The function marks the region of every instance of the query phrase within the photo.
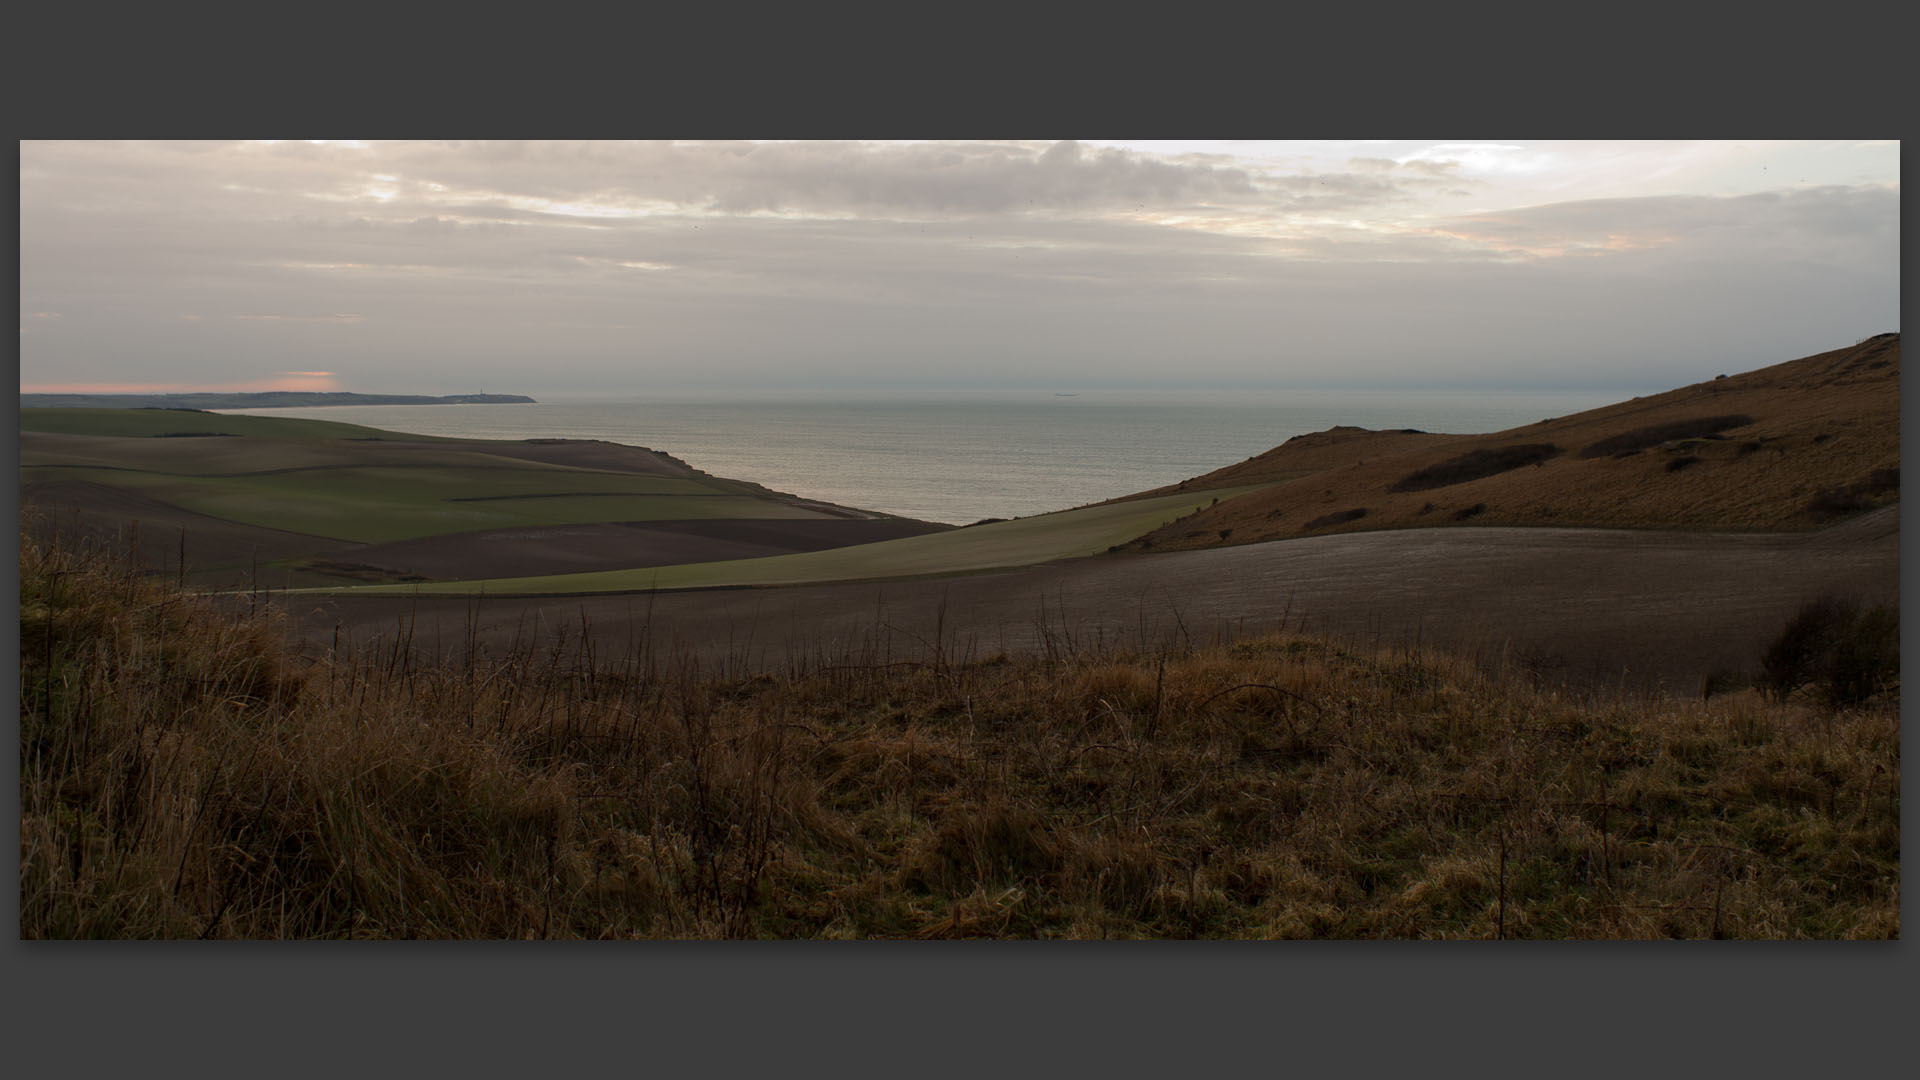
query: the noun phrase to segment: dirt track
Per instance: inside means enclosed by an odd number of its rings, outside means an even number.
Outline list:
[[[741,671],[777,668],[796,655],[837,657],[873,644],[889,659],[922,659],[935,638],[956,658],[1044,648],[1048,641],[1160,643],[1183,634],[1197,640],[1288,625],[1388,646],[1421,642],[1495,661],[1504,658],[1547,678],[1694,694],[1713,670],[1752,671],[1763,647],[1804,599],[1826,591],[1897,603],[1899,580],[1898,504],[1821,532],[1782,534],[1471,528],[1362,533],[1194,551],[1078,560],[1008,572],[878,583],[543,599],[487,599],[477,603],[478,638],[501,650],[522,634],[548,638],[559,628],[576,636],[585,618],[600,656],[619,656],[650,634],[655,650],[690,650],[706,664]],[[279,598],[308,639],[325,644],[338,627],[345,640],[365,644],[412,622],[415,648],[457,653],[472,606],[464,599],[347,598],[323,600]]]

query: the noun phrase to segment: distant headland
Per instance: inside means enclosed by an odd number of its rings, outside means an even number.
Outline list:
[[[400,404],[411,405],[494,403],[534,403],[535,399],[523,395],[479,393],[442,396],[369,394],[340,392],[273,391],[237,393],[103,394],[20,394],[21,408],[140,408],[207,409],[262,408]]]

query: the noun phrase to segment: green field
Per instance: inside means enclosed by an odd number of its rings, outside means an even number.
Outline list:
[[[226,521],[353,543],[376,543],[509,527],[711,518],[817,519],[821,514],[769,497],[739,482],[701,475],[669,475],[558,464],[496,454],[516,444],[425,437],[327,421],[159,410],[22,409],[22,484],[88,483],[111,487]]]
[[[801,554],[606,572],[309,591],[346,591],[358,594],[579,593],[736,586],[761,586],[930,575],[1022,566],[1096,554],[1194,511],[1264,486],[1254,485],[1095,506],[927,535]]]
[[[179,410],[143,409],[73,409],[33,408],[19,410],[21,430],[67,434],[148,437],[202,433],[284,439],[379,439],[418,442],[460,442],[464,440],[401,433],[337,422],[306,419],[221,414]]]
[[[733,493],[716,482],[551,467],[509,468],[380,467],[323,469],[224,476],[182,476],[121,469],[24,467],[23,480],[79,480],[116,486],[211,517],[349,542],[374,543],[505,527],[697,518],[817,518],[816,512],[765,499]]]
[[[193,438],[93,436],[27,433],[23,450],[23,463],[34,466],[90,466],[192,476],[215,476],[328,467],[421,466],[436,465],[478,469],[507,467],[531,470],[564,469],[568,466],[511,458],[458,444],[410,445],[398,442],[353,440],[244,437],[207,437]]]

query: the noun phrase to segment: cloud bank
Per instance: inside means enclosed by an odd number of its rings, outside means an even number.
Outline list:
[[[838,143],[22,143],[20,337],[23,388],[60,382],[254,384],[284,372],[332,372],[339,387],[367,392],[648,393],[667,385],[1188,383],[1658,386],[1804,355],[1898,326],[1898,147],[1874,151],[1893,163],[1872,183],[1791,185],[1730,195],[1689,190],[1595,198],[1618,146],[1434,143],[1390,155],[1329,150],[1315,159],[1153,152],[1066,142]],[[1661,147],[1632,147],[1635,176]],[[1672,156],[1697,163],[1707,152],[1688,144]]]

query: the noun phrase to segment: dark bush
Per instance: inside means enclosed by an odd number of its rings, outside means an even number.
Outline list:
[[[1717,436],[1720,432],[1754,423],[1752,417],[1741,414],[1730,414],[1720,416],[1689,419],[1645,427],[1603,439],[1581,450],[1577,456],[1582,459],[1624,454],[1646,449],[1672,440]]]
[[[1560,452],[1558,447],[1550,443],[1519,444],[1495,448],[1478,448],[1456,457],[1410,474],[1390,486],[1389,491],[1400,492],[1427,490],[1475,480],[1525,466],[1539,464]]]
[[[1709,699],[1715,695],[1734,692],[1745,688],[1750,684],[1750,680],[1736,672],[1720,669],[1716,669],[1708,674],[1703,681],[1703,700]]]
[[[1457,521],[1466,520],[1484,513],[1488,509],[1488,505],[1483,502],[1455,512],[1452,518]]]
[[[1365,517],[1369,511],[1366,507],[1350,509],[1324,515],[1308,522],[1303,528],[1312,529],[1341,524]]]
[[[1760,684],[1781,701],[1804,685],[1815,684],[1828,704],[1838,707],[1857,705],[1898,684],[1898,614],[1895,608],[1881,604],[1863,612],[1852,602],[1829,596],[1805,602],[1763,654]]]
[[[1871,503],[1853,490],[1837,488],[1823,488],[1807,504],[1805,509],[1817,521],[1822,522],[1871,508]]]
[[[1859,705],[1884,689],[1897,685],[1899,671],[1898,618],[1896,609],[1885,605],[1872,608],[1859,615],[1835,643],[1823,681],[1823,687],[1829,702],[1836,706]]]
[[[1874,504],[1871,497],[1898,490],[1898,467],[1875,470],[1864,479],[1845,488],[1828,488],[1820,490],[1807,504],[1806,509],[1817,521],[1824,521],[1872,508]]]
[[[1783,700],[1796,689],[1812,680],[1832,649],[1841,629],[1852,621],[1855,613],[1851,605],[1835,597],[1828,596],[1805,602],[1762,655],[1761,684],[1777,698]]]
[[[1676,472],[1700,463],[1702,459],[1694,455],[1685,455],[1687,456],[1676,457],[1668,461],[1665,467],[1666,472]]]

